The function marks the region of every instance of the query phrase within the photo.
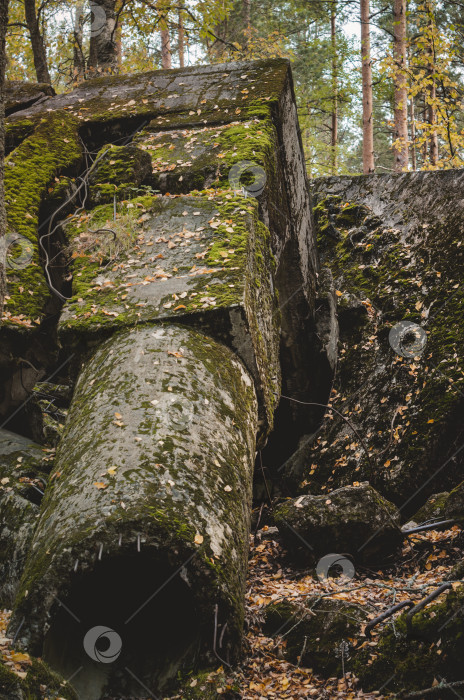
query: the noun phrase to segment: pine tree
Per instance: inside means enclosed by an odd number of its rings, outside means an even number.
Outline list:
[[[374,157],[373,105],[372,74],[371,52],[370,45],[370,5],[369,0],[361,0],[360,4],[361,34],[362,81],[363,130],[363,173],[368,174],[374,172],[375,168]]]
[[[5,271],[6,261],[6,252],[4,244],[6,233],[6,214],[4,196],[4,165],[5,143],[5,132],[4,121],[5,113],[4,90],[4,82],[6,58],[5,45],[5,39],[8,21],[8,0],[0,0],[0,316],[3,312],[4,299],[6,292],[6,275]]]
[[[407,74],[407,60],[406,41],[407,37],[406,18],[406,0],[394,0],[394,41],[393,56],[395,65],[394,80],[395,85],[394,124],[394,168],[398,173],[407,169],[409,164],[407,106],[408,108]]]

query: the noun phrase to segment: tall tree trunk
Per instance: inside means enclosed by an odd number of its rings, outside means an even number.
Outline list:
[[[164,69],[172,69],[172,62],[171,47],[169,31],[168,29],[161,29],[161,45],[162,67]]]
[[[118,72],[120,72],[122,68],[122,25],[120,21],[119,21],[116,27],[115,35],[116,49],[116,63]]]
[[[430,46],[429,55],[430,56],[429,69],[431,80],[429,91],[429,97],[427,114],[430,127],[429,155],[430,163],[433,167],[438,164],[438,136],[436,128],[437,119],[436,100],[435,60],[436,62],[434,38],[436,27],[434,17],[434,8],[432,2],[427,2],[427,10],[429,17]]]
[[[6,60],[5,47],[5,39],[8,20],[8,0],[0,0],[0,320],[3,314],[3,308],[6,291],[6,276],[5,272],[6,260],[6,250],[4,244],[6,233],[6,214],[4,196],[4,152],[5,138],[4,115],[4,80]]]
[[[116,53],[116,59],[117,69],[119,73],[122,68],[122,22],[120,13],[123,5],[122,0],[117,0],[115,12],[116,12],[116,26],[115,31]]]
[[[361,0],[360,4],[361,34],[362,79],[363,109],[363,170],[364,174],[373,173],[375,168],[374,159],[373,116],[372,68],[370,50],[370,5],[369,0]]]
[[[85,60],[83,50],[83,36],[84,14],[84,1],[79,1],[76,6],[75,14],[73,44],[73,78],[75,82],[79,82],[85,74]]]
[[[35,69],[38,82],[51,84],[51,80],[48,68],[44,41],[40,31],[40,27],[36,11],[35,0],[24,0],[25,16],[27,26],[29,31]]]
[[[411,150],[412,160],[412,166],[413,172],[417,170],[416,144],[416,138],[415,115],[415,110],[414,97],[411,97],[410,106],[411,133],[412,151]]]
[[[251,20],[251,0],[243,0],[243,27],[244,27],[243,31],[245,42],[244,41],[245,47],[248,45],[250,36]]]
[[[395,96],[394,119],[394,140],[399,144],[394,147],[394,171],[401,172],[409,167],[408,139],[407,110],[407,93],[406,70],[407,66],[406,49],[406,0],[394,0],[394,50],[395,72]]]
[[[93,71],[104,72],[115,72],[117,68],[116,25],[116,14],[115,10],[116,0],[90,0],[90,7],[92,15],[90,46],[89,66]]]
[[[158,4],[159,24],[160,28],[161,48],[161,53],[162,69],[172,69],[172,58],[170,36],[168,25],[168,9],[165,0],[161,0]]]
[[[336,174],[337,170],[338,122],[338,75],[337,54],[336,31],[336,13],[337,5],[336,0],[334,0],[331,7],[331,37],[332,59],[331,72],[332,70],[332,103],[331,126],[331,170],[332,174]]]
[[[434,79],[430,87],[430,98],[431,104],[428,105],[428,121],[431,127],[430,135],[429,152],[430,164],[435,167],[438,163],[438,136],[436,128],[437,120],[437,116],[435,103],[436,99],[436,84]]]
[[[185,37],[183,19],[182,11],[179,7],[178,18],[178,44],[179,64],[181,68],[185,66],[184,41]]]

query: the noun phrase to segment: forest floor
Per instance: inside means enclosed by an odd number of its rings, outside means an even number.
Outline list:
[[[464,555],[464,535],[458,526],[441,532],[433,531],[411,535],[405,540],[402,554],[388,570],[359,570],[353,579],[329,578],[321,581],[315,577],[313,570],[298,570],[289,562],[285,551],[271,530],[266,526],[251,536],[250,568],[246,596],[246,618],[245,657],[240,667],[231,673],[222,665],[204,681],[210,690],[215,688],[218,696],[257,700],[269,698],[366,699],[380,700],[394,696],[385,691],[363,692],[356,678],[347,670],[344,677],[324,679],[307,668],[289,663],[284,657],[286,641],[284,637],[268,638],[262,632],[265,608],[268,604],[286,600],[304,601],[306,597],[322,596],[348,601],[365,607],[371,620],[397,602],[408,599],[419,601],[449,577],[452,568]],[[0,657],[5,665],[20,677],[24,678],[31,664],[29,655],[12,650],[10,640],[5,636],[10,612],[0,610]],[[384,625],[375,627],[370,640],[364,638],[348,640],[354,649],[368,644],[375,656],[378,635]],[[198,682],[192,680],[192,689]],[[44,698],[48,697],[44,687]]]
[[[276,539],[268,538],[265,528],[252,537],[248,589],[246,594],[248,655],[239,670],[230,677],[227,684],[240,687],[240,697],[244,700],[259,700],[263,698],[304,698],[311,697],[325,699],[383,698],[394,697],[386,691],[363,692],[354,676],[348,671],[344,677],[324,679],[307,668],[300,668],[284,660],[286,639],[265,637],[261,631],[265,606],[285,599],[302,601],[306,597],[325,596],[358,604],[367,609],[369,619],[373,619],[396,603],[409,599],[418,602],[448,578],[452,568],[463,556],[464,537],[458,526],[441,532],[433,531],[411,535],[405,540],[401,556],[387,571],[361,569],[353,579],[329,578],[321,582],[310,570],[297,570],[290,564],[282,547]],[[385,624],[391,624],[391,617],[387,622],[376,627],[369,641],[365,638],[348,640],[355,649],[368,644],[375,656],[378,635]]]

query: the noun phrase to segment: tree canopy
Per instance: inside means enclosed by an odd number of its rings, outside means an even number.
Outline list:
[[[301,128],[309,174],[313,176],[328,174],[461,167],[464,157],[463,87],[462,70],[464,61],[462,8],[458,0],[445,3],[437,0],[392,0],[389,4],[374,0],[276,0],[192,0],[186,3],[163,0],[10,0],[10,14],[7,38],[7,79],[49,81],[58,92],[103,72],[132,72],[197,64],[278,56],[288,57],[292,61]]]

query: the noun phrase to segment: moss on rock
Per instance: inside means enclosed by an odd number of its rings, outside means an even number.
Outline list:
[[[288,550],[297,557],[310,561],[335,552],[343,552],[351,555],[356,563],[384,561],[401,547],[403,538],[399,528],[399,512],[393,504],[387,501],[367,483],[354,486],[348,486],[332,491],[329,496],[306,495],[293,499],[288,499],[275,510],[274,518]]]
[[[14,246],[7,260],[7,291],[5,307],[2,323],[7,324],[31,325],[39,322],[43,317],[46,303],[51,296],[43,272],[38,237],[39,215],[40,207],[48,187],[55,177],[61,173],[72,173],[78,166],[81,159],[81,146],[77,132],[77,122],[70,115],[66,114],[52,115],[40,121],[35,128],[5,160],[5,198],[9,235],[19,235],[22,255],[20,260],[16,260]]]
[[[116,196],[116,200],[132,198],[140,185],[146,180],[151,172],[151,159],[149,155],[133,144],[118,146],[110,144],[103,147],[97,155],[95,165],[89,176],[90,194],[92,201],[97,204],[112,202]]]
[[[40,659],[31,658],[25,679],[19,676],[8,668],[0,658],[0,700],[47,700],[52,693],[54,697],[64,698],[62,700],[77,700],[78,696],[69,684],[54,672]]]
[[[410,517],[432,493],[455,486],[461,479],[463,428],[458,418],[463,406],[460,388],[464,381],[460,348],[464,346],[462,314],[464,296],[460,285],[464,263],[462,240],[464,216],[460,200],[461,176],[443,172],[430,176],[424,173],[384,176],[321,179],[313,184],[316,201],[315,214],[322,260],[331,268],[337,291],[340,334],[340,360],[331,403],[351,424],[330,412],[317,438],[308,439],[294,463],[289,462],[289,473],[299,474],[302,492],[322,493],[357,480],[367,479],[390,500],[403,507],[405,517]],[[425,350],[411,356],[401,354],[389,343],[389,333],[401,322],[414,322],[426,339]]]
[[[359,678],[364,691],[377,690],[383,686],[383,692],[403,692],[407,690],[421,690],[431,687],[437,677],[445,677],[448,682],[462,680],[462,656],[464,652],[464,637],[463,632],[464,588],[460,586],[455,590],[446,593],[436,602],[431,604],[413,617],[412,635],[408,636],[406,622],[406,612],[396,619],[394,627],[387,623],[386,627],[379,635],[374,646],[365,643],[349,666]]]
[[[325,677],[342,674],[342,662],[345,668],[354,648],[352,642],[360,633],[361,625],[367,621],[367,614],[361,606],[341,600],[312,597],[299,604],[295,602],[286,600],[267,606],[264,613],[265,619],[263,630],[264,634],[285,640],[284,655],[291,663],[312,668],[316,673],[322,673]]]

